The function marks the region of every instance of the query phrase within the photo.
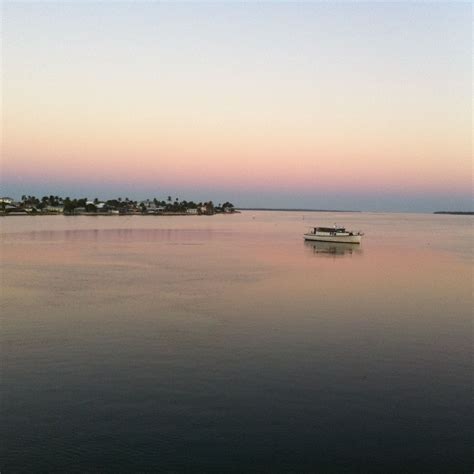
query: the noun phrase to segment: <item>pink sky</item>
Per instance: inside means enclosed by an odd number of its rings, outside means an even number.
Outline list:
[[[133,9],[108,4],[72,5],[10,4],[5,9],[2,186],[9,193],[30,193],[20,183],[36,184],[39,191],[66,182],[100,195],[100,183],[106,183],[119,194],[122,187],[155,188],[182,193],[192,189],[210,193],[218,187],[236,196],[245,191],[245,202],[264,191],[271,205],[282,191],[310,199],[312,189],[337,197],[338,190],[354,194],[398,194],[403,202],[422,193],[444,196],[453,193],[461,206],[471,206],[472,180],[470,29],[467,5],[429,5],[411,10],[409,5],[306,5],[299,7],[270,5],[182,6],[137,4]],[[230,14],[234,21],[225,28],[221,24]]]

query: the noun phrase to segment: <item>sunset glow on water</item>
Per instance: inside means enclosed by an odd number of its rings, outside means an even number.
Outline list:
[[[248,211],[235,216],[191,217],[5,217],[2,235],[2,335],[3,371],[2,462],[6,472],[25,470],[129,472],[148,470],[210,472],[226,471],[239,472],[464,472],[470,463],[470,348],[472,228],[470,217],[390,214],[310,214]],[[328,225],[336,220],[366,232],[361,246],[303,242],[302,234],[312,222]]]

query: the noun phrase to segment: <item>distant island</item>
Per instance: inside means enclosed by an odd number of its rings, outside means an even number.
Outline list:
[[[295,208],[264,208],[258,207],[250,208],[238,207],[238,210],[243,210],[266,211],[277,211],[300,212],[313,212],[348,213],[356,213],[362,211],[356,210],[346,210],[324,209],[317,209]]]
[[[455,211],[437,211],[433,213],[435,214],[439,214],[454,215],[474,215],[474,212]]]
[[[70,216],[85,215],[93,216],[104,215],[200,215],[229,214],[237,212],[233,204],[227,201],[222,204],[214,205],[213,201],[198,202],[174,199],[169,195],[166,200],[160,200],[156,198],[139,201],[119,197],[115,199],[104,200],[83,198],[75,198],[55,196],[44,196],[40,199],[34,196],[23,195],[19,202],[9,197],[0,197],[0,216],[35,215],[66,215]]]

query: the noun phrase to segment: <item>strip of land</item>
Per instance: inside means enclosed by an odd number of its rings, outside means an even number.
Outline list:
[[[433,213],[436,214],[454,215],[474,215],[474,212],[455,211],[437,211]]]
[[[356,213],[362,211],[356,210],[347,210],[325,209],[318,209],[296,208],[257,208],[259,207],[254,208],[250,208],[238,207],[237,210],[260,211],[277,211],[300,212],[315,212],[338,213]]]
[[[198,202],[174,199],[170,196],[165,200],[151,199],[140,201],[120,198],[105,200],[82,198],[76,198],[53,196],[44,196],[40,199],[34,196],[23,195],[19,202],[9,197],[0,198],[0,216],[43,215],[62,215],[73,216],[84,215],[88,216],[127,215],[163,215],[170,216],[227,214],[238,212],[232,203],[227,201],[216,205],[211,201]]]

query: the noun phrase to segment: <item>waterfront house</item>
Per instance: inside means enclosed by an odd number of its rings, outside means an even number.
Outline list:
[[[28,215],[28,212],[24,209],[11,204],[9,204],[4,207],[4,208],[5,213],[8,215],[13,215],[11,216],[18,215]]]
[[[48,212],[46,213],[62,214],[64,211],[64,207],[62,206],[49,206],[51,205],[44,207],[44,211]]]

